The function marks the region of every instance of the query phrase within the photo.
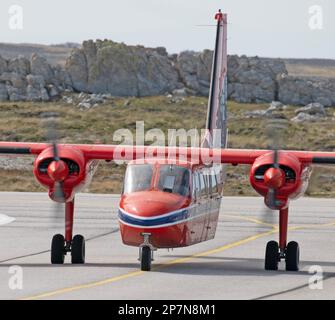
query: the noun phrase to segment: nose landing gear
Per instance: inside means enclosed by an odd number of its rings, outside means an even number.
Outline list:
[[[139,248],[139,259],[141,266],[141,271],[150,271],[151,269],[151,265],[153,260],[153,253],[156,249],[154,248],[150,242],[150,238],[151,234],[149,233],[144,233],[140,234],[144,237],[144,242]]]

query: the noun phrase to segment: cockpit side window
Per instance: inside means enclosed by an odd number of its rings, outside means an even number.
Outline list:
[[[162,191],[172,193],[179,194],[183,196],[188,196],[190,191],[189,192],[190,184],[189,186],[190,178],[190,174],[189,169],[174,165],[162,165],[160,168],[158,185],[158,189]]]
[[[134,192],[150,190],[152,186],[153,170],[153,166],[148,164],[132,164],[128,165],[125,176],[124,187],[124,193],[129,194]]]

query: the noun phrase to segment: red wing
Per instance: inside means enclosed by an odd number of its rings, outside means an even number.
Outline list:
[[[126,160],[139,159],[147,157],[160,157],[168,159],[172,157],[198,161],[199,163],[208,162],[204,159],[211,160],[215,163],[247,164],[251,164],[260,156],[272,151],[270,150],[225,149],[190,148],[172,147],[131,146],[115,145],[101,145],[70,144],[61,146],[66,146],[81,150],[86,159],[105,160]],[[0,154],[33,155],[37,155],[50,146],[50,144],[42,143],[0,142]],[[310,164],[335,164],[335,152],[298,151],[285,151],[285,152],[294,155],[301,163]]]

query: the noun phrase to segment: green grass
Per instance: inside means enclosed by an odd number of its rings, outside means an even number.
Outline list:
[[[127,99],[119,98],[113,98],[107,103],[86,111],[82,111],[76,106],[68,105],[61,102],[49,103],[0,103],[0,141],[20,141],[45,142],[46,136],[45,124],[41,119],[41,113],[55,111],[60,114],[59,133],[61,142],[74,143],[100,143],[113,144],[113,134],[117,129],[126,128],[135,133],[136,121],[144,121],[146,131],[157,127],[167,134],[168,129],[176,129],[183,128],[187,130],[195,128],[201,130],[205,126],[207,99],[199,97],[189,97],[180,103],[171,103],[166,96]],[[271,143],[266,132],[267,121],[262,119],[248,119],[243,116],[243,112],[261,109],[265,109],[269,105],[243,104],[229,102],[229,148],[268,148]],[[330,117],[329,120],[317,123],[295,124],[290,121],[286,132],[283,137],[283,144],[286,149],[332,151],[335,147],[335,129],[334,122]],[[102,162],[94,179],[87,191],[103,193],[117,193],[121,190],[124,171],[125,167]],[[0,170],[0,191],[39,191],[43,190],[35,181],[31,171],[19,172],[14,170],[10,171]],[[228,167],[228,177],[225,189],[225,195],[252,195],[256,194],[249,185],[248,178],[248,166]],[[324,180],[324,175],[335,176],[335,169],[315,168],[307,194],[311,196],[335,196],[335,188],[332,183]],[[288,120],[294,116],[295,107],[289,107],[283,114]],[[125,101],[130,101],[130,105],[125,106]],[[334,113],[329,109],[330,116]]]

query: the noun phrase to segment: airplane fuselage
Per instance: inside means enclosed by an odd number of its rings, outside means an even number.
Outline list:
[[[119,208],[119,220],[122,239],[124,244],[134,246],[140,246],[143,242],[143,233],[150,234],[150,243],[156,248],[172,248],[190,246],[214,238],[218,221],[223,183],[222,174],[222,167],[192,165],[188,162],[173,164],[169,164],[164,160],[153,160],[145,164],[130,163],[127,170],[125,184],[137,179],[129,176],[133,166],[144,166],[153,168],[146,170],[150,183],[141,190],[127,193],[126,189],[121,197]],[[180,183],[184,178],[184,185],[180,191]],[[170,183],[170,189],[164,187],[164,183]],[[174,179],[174,185],[171,184]]]

